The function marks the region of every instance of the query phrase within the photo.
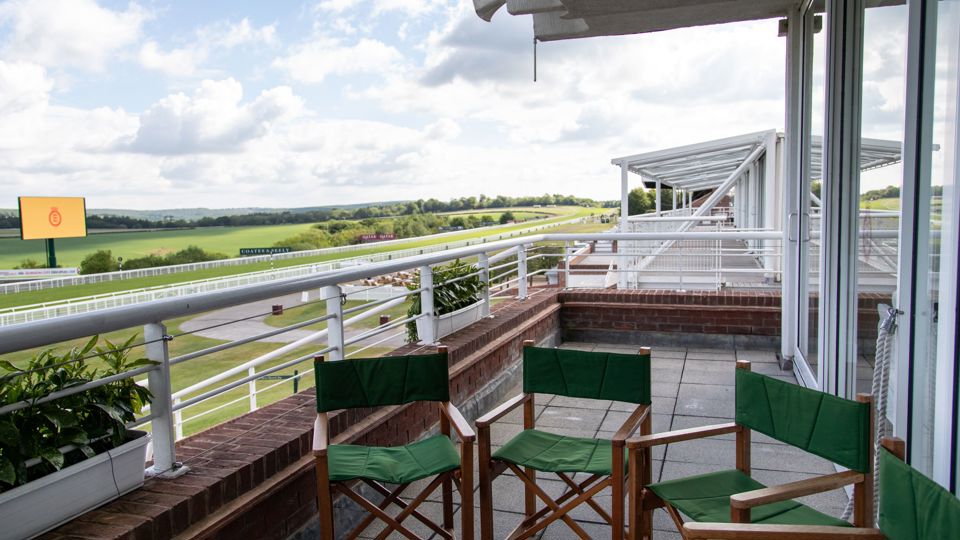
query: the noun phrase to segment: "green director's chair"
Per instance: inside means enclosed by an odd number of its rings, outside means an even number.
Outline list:
[[[735,422],[640,436],[627,441],[631,462],[646,466],[652,447],[730,433],[736,434],[736,468],[722,471],[644,485],[641,497],[629,503],[631,540],[652,539],[652,510],[664,507],[685,539],[689,539],[681,513],[695,522],[758,524],[809,527],[851,527],[851,523],[822,513],[791,499],[852,485],[854,502],[853,527],[867,527],[873,513],[873,404],[871,396],[861,394],[856,401],[840,398],[750,371],[750,362],[740,361],[736,365],[735,393]],[[760,432],[780,441],[829,460],[849,470],[768,488],[751,477],[751,430]],[[803,538],[820,538],[814,535]]]
[[[456,407],[449,402],[448,354],[445,347],[439,347],[436,354],[388,357],[324,362],[321,356],[315,362],[317,405],[313,449],[316,467],[321,540],[334,540],[333,491],[338,492],[350,498],[370,514],[344,538],[355,539],[375,520],[382,520],[386,526],[377,538],[383,540],[393,531],[411,540],[420,538],[402,523],[411,516],[441,537],[450,540],[454,539],[452,485],[456,484],[461,495],[462,540],[473,540],[473,452],[474,432]],[[436,402],[441,434],[402,446],[384,447],[338,444],[329,444],[328,413],[333,410],[408,404],[414,402]],[[416,510],[438,487],[442,489],[443,524],[435,523]],[[377,505],[350,489],[350,483],[362,482],[385,498]],[[408,503],[399,497],[413,482],[431,477],[429,484]],[[385,511],[392,503],[401,509],[395,517]],[[459,438],[459,452],[451,437],[451,425]],[[392,490],[384,484],[396,485]]]
[[[620,540],[624,537],[624,489],[639,489],[639,483],[627,469],[625,440],[639,428],[641,433],[651,433],[651,390],[650,349],[643,348],[638,355],[619,354],[533,347],[533,341],[525,341],[523,352],[523,393],[511,399],[476,421],[478,434],[481,534],[483,540],[493,540],[493,479],[509,469],[524,483],[524,518],[508,538],[516,540],[532,537],[560,519],[581,539],[589,540],[590,536],[568,513],[573,509],[586,503],[612,527],[612,539]],[[629,402],[637,406],[611,440],[562,436],[535,429],[534,393],[554,394],[568,397]],[[490,425],[523,404],[523,431],[495,452],[491,452]],[[537,483],[537,471],[557,474],[569,489],[554,501]],[[607,511],[592,498],[609,486],[612,493],[611,513]],[[578,472],[590,476],[578,483],[572,478]],[[546,505],[538,510],[537,499]]]
[[[904,456],[904,441],[897,439],[883,439],[880,452],[879,481],[879,513],[878,528],[858,528],[848,527],[706,523],[688,523],[684,525],[684,536],[692,540],[808,540],[812,538],[819,540],[947,540],[960,537],[960,500],[938,484],[902,461]]]

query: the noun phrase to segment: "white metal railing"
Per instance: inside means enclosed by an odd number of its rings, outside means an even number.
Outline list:
[[[152,287],[0,309],[0,327],[137,304],[173,297],[181,297],[242,286],[308,276],[373,262],[379,262],[477,244],[524,235],[532,232],[565,224],[580,222],[585,218],[575,218],[570,220],[545,224],[476,239],[472,239],[337,260],[321,263],[312,263],[273,270],[267,270],[187,282],[174,285]]]
[[[685,242],[721,242],[781,239],[778,232],[689,232],[685,233],[605,234],[543,234],[347,267],[316,274],[261,283],[138,304],[0,328],[0,354],[53,346],[64,341],[142,326],[145,356],[158,364],[73,387],[47,399],[54,399],[127,378],[143,378],[155,397],[146,415],[135,424],[151,424],[153,474],[176,475],[186,470],[177,461],[174,442],[184,433],[184,425],[209,419],[229,407],[251,410],[261,404],[257,397],[290,380],[263,383],[273,377],[286,377],[293,368],[300,379],[311,376],[313,357],[326,354],[330,360],[340,360],[384,344],[395,347],[407,323],[422,319],[427,322],[419,337],[424,343],[436,343],[434,292],[442,283],[433,282],[432,266],[458,259],[478,260],[478,273],[485,286],[481,295],[484,314],[490,314],[491,299],[505,296],[528,297],[527,281],[548,271],[528,272],[528,265],[539,257],[554,256],[549,248],[532,250],[530,246],[566,246],[560,255],[564,260],[566,286],[574,286],[579,271],[569,265],[573,258],[587,255],[589,242],[647,242],[673,240],[682,246]],[[322,299],[303,305],[324,304],[326,313],[280,328],[273,328],[202,349],[171,356],[169,344],[188,332],[172,335],[164,322],[295,293],[322,290]],[[175,390],[171,372],[191,367],[217,354],[295,330],[308,332],[271,352],[249,353],[249,359],[195,383]],[[420,287],[414,290],[390,290],[390,294],[354,307],[344,308],[345,288],[363,279],[412,271],[419,271]],[[358,323],[405,303],[411,297],[418,296],[423,313],[362,329]],[[37,402],[19,402],[0,407],[0,415],[34,406]],[[248,315],[214,325],[234,324],[252,318]],[[609,256],[626,257],[618,252]],[[16,372],[2,377],[17,377]]]
[[[374,244],[361,244],[290,252],[279,254],[234,258],[203,262],[130,270],[4,284],[0,284],[0,294],[10,294],[70,286],[173,274],[208,269],[228,267],[263,262],[270,262],[293,259],[350,253],[382,246],[399,245],[420,240],[442,243],[442,239],[464,234],[464,231],[451,231],[414,238],[405,238],[385,241]],[[483,239],[468,241],[450,242],[445,245],[456,247],[473,244],[494,238],[512,237],[565,224],[581,221],[585,218],[573,218],[569,220],[560,220],[551,217],[547,222],[498,235],[494,233]],[[494,231],[498,229],[515,227],[515,224],[486,226],[484,230]]]

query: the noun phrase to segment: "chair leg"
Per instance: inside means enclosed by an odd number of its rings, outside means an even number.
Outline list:
[[[613,454],[612,458],[611,491],[612,499],[611,504],[612,518],[611,522],[612,532],[612,540],[623,540],[624,526],[624,458],[623,447],[614,445],[612,448]]]
[[[452,479],[450,475],[445,475],[446,477],[442,483],[441,495],[442,505],[442,518],[443,528],[451,532],[454,529],[453,522]]]
[[[460,481],[461,505],[461,540],[473,540],[474,536],[474,512],[473,449],[473,444],[468,444],[463,446],[463,454],[461,457],[461,477]]]
[[[332,499],[331,484],[329,480],[329,471],[327,457],[325,454],[317,456],[315,460],[317,491],[317,501],[319,518],[320,540],[334,540],[334,532]]]
[[[492,474],[493,464],[491,457],[490,427],[479,427],[477,431],[478,437],[478,454],[479,476],[478,480],[480,492],[480,532],[481,540],[493,540]]]

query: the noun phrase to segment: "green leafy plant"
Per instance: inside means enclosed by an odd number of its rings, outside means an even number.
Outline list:
[[[434,303],[435,315],[443,315],[469,306],[477,302],[485,285],[479,275],[479,266],[457,260],[448,264],[439,266],[433,268],[433,283],[438,284],[434,288]],[[420,295],[415,295],[406,315],[413,317],[422,313],[421,308]],[[406,326],[408,342],[416,342],[419,338],[417,333],[415,321],[409,321]],[[420,288],[420,278],[419,273],[407,288],[414,290]]]
[[[148,389],[135,383],[132,378],[112,382],[86,391],[41,403],[41,398],[100,379],[157,363],[143,358],[130,358],[129,351],[136,335],[119,346],[104,338],[104,346],[99,346],[99,336],[95,336],[82,347],[74,348],[62,354],[47,350],[37,353],[22,369],[5,360],[0,361],[0,407],[23,401],[32,402],[31,406],[0,416],[0,492],[25,483],[123,444],[127,439],[125,424],[131,422],[152,397]],[[98,359],[100,367],[91,363],[92,359]]]

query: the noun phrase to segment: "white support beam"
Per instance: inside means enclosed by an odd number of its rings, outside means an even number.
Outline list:
[[[823,194],[819,322],[819,381],[821,390],[838,396],[852,398],[855,392],[857,348],[857,266],[860,169],[859,162],[861,130],[864,0],[827,0],[827,37],[826,116],[825,120]]]
[[[628,206],[629,192],[628,183],[629,169],[626,162],[621,162],[620,166],[621,178],[621,217],[619,227],[620,232],[625,233],[629,232],[628,213]],[[621,256],[615,259],[618,270],[618,288],[622,290],[627,288],[628,284],[628,275],[625,270],[629,263],[627,258],[622,256],[626,253],[626,242],[617,242],[618,249],[616,254]],[[641,176],[641,186],[643,185]]]
[[[655,200],[656,210],[656,215],[659,216],[661,215],[661,182],[659,178],[656,181],[656,196]]]

